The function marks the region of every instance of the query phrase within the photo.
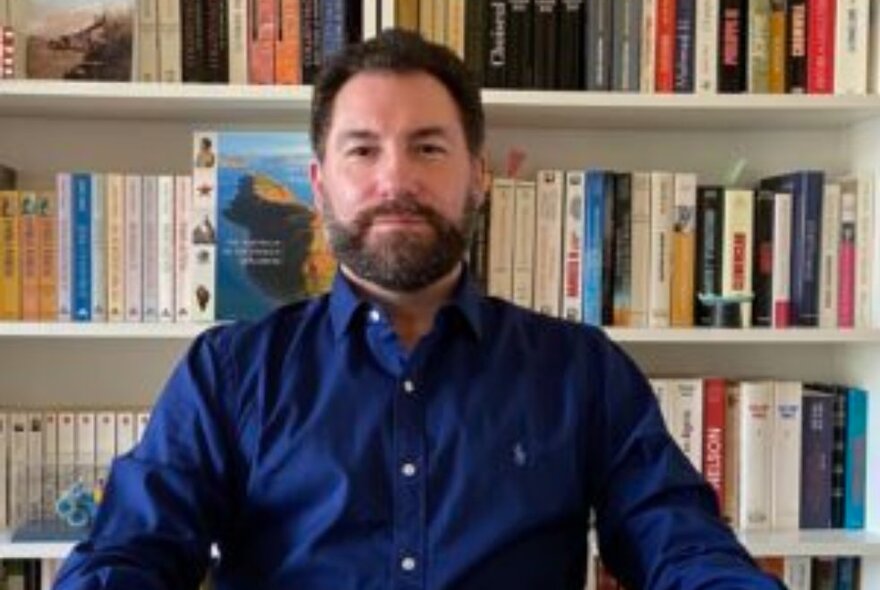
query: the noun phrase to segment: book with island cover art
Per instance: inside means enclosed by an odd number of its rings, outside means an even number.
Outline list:
[[[308,163],[312,155],[307,134],[288,132],[220,132],[213,135],[216,139],[217,251],[216,300],[216,319],[254,318],[279,305],[323,293],[329,289],[337,264],[330,253],[314,203],[308,178]]]

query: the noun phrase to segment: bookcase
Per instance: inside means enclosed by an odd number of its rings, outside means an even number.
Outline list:
[[[517,148],[527,152],[523,176],[543,167],[686,171],[698,173],[701,184],[725,182],[732,170],[740,170],[737,185],[751,186],[761,177],[796,169],[818,167],[832,174],[870,170],[876,187],[880,184],[880,96],[663,95],[489,90],[484,93],[489,128],[488,141],[492,163],[499,170],[509,149]],[[150,173],[189,173],[192,130],[199,129],[303,129],[308,118],[309,88],[163,85],[0,81],[0,161],[17,169],[21,187],[52,188],[55,171],[87,170]],[[852,330],[609,329],[607,333],[633,355],[648,375],[758,377],[855,384],[870,391],[867,468],[867,527],[865,531],[809,531],[744,534],[746,545],[758,555],[861,555],[863,588],[880,588],[880,328]],[[178,355],[205,326],[185,324],[56,324],[0,323],[0,406],[59,406],[150,405]],[[70,548],[67,544],[12,544],[0,534],[0,557],[63,557]],[[877,325],[880,297],[876,276],[873,303]]]

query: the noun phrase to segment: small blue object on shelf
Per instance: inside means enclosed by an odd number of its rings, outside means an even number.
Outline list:
[[[68,488],[63,490],[55,505],[55,518],[27,522],[16,528],[12,535],[12,542],[78,541],[85,538],[94,520],[101,497],[100,489],[90,489],[81,481],[77,481]]]
[[[97,502],[94,490],[88,489],[82,481],[77,481],[71,487],[64,491],[56,503],[56,513],[69,527],[82,528],[90,525],[97,511]]]

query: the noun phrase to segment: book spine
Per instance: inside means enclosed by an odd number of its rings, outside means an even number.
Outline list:
[[[834,90],[834,59],[836,10],[834,5],[836,0],[807,0],[807,50],[806,54],[807,64],[807,92],[811,94],[831,94]]]
[[[769,44],[768,65],[768,92],[776,94],[782,94],[786,92],[786,62],[787,48],[786,25],[786,0],[770,0]]]
[[[641,93],[650,94],[655,92],[656,65],[657,59],[655,51],[657,40],[657,17],[656,12],[657,0],[644,0],[642,6],[641,40],[640,47],[640,67],[639,88]]]
[[[840,199],[840,206],[838,253],[838,278],[837,289],[836,326],[843,328],[854,328],[855,316],[855,291],[857,216],[857,200],[854,183],[848,183]]]
[[[25,523],[27,519],[27,459],[28,437],[28,426],[27,413],[17,411],[9,414],[10,433],[8,498],[9,502],[9,523],[12,528]]]
[[[695,282],[696,299],[694,303],[696,312],[696,324],[702,326],[711,326],[715,323],[712,307],[702,301],[700,297],[713,297],[721,294],[721,271],[723,223],[723,189],[719,187],[699,187],[697,194],[697,208]]]
[[[788,0],[786,27],[787,50],[786,59],[787,64],[786,75],[786,92],[791,93],[805,93],[807,89],[807,0]]]
[[[584,38],[585,46],[585,66],[586,90],[607,90],[611,89],[612,41],[613,10],[609,0],[593,0],[587,4],[588,15],[585,28],[586,33]]]
[[[229,71],[228,75],[230,84],[244,85],[248,83],[248,43],[249,39],[248,6],[248,0],[228,0],[229,17],[228,15]]]
[[[109,479],[110,467],[116,452],[116,434],[115,430],[116,418],[114,411],[100,411],[96,413],[95,424],[95,478],[97,489],[104,490]]]
[[[633,172],[632,177],[631,242],[631,301],[630,326],[642,328],[648,326],[648,321],[650,290],[650,280],[652,264],[651,249],[652,234],[651,229],[651,174],[647,172]]]
[[[58,321],[70,321],[72,317],[71,309],[72,295],[72,175],[68,173],[59,173],[56,177],[56,188],[58,200],[57,212],[58,256],[58,268],[57,272],[58,282],[57,299]]]
[[[72,225],[72,298],[71,305],[72,319],[79,321],[90,321],[92,309],[91,244],[91,221],[92,209],[91,200],[92,182],[91,175],[86,173],[77,173],[73,175]]]
[[[865,529],[866,494],[866,460],[867,446],[866,437],[868,416],[867,411],[867,391],[851,387],[846,393],[847,406],[846,411],[846,433],[844,497],[844,527],[848,529]]]
[[[876,206],[874,201],[873,184],[869,175],[860,175],[858,179],[857,200],[856,254],[855,283],[855,326],[859,328],[870,328],[873,324],[872,317],[874,312],[873,307],[879,305],[875,300],[880,295],[871,288],[874,282],[873,273],[876,272],[873,267],[877,252],[874,245],[876,239],[874,234],[879,230],[875,225]]]
[[[125,312],[125,320],[129,322],[141,322],[143,318],[143,216],[142,193],[142,177],[138,175],[126,175],[125,180]]]
[[[139,80],[145,82],[156,82],[160,80],[159,64],[158,5],[157,0],[137,0],[138,20],[137,48]]]
[[[116,429],[116,439],[115,444],[117,457],[127,453],[134,447],[135,441],[135,423],[134,412],[125,410],[127,411],[119,411],[115,412]]]
[[[752,275],[751,271],[753,231],[753,212],[754,196],[751,190],[726,189],[724,198],[722,268],[722,284],[721,293],[723,297],[736,296],[749,296],[752,292]],[[740,307],[740,322],[743,327],[750,327],[751,317],[751,302],[743,302]]]
[[[514,256],[516,203],[515,198],[515,180],[508,178],[495,178],[492,185],[489,232],[489,261],[488,292],[490,296],[501,298],[509,301],[513,300],[513,262]]]
[[[565,213],[564,228],[563,311],[563,317],[569,321],[578,322],[582,321],[584,303],[583,299],[585,208],[586,204],[585,185],[585,174],[580,171],[567,171],[565,179]]]
[[[0,320],[18,320],[21,316],[21,270],[19,211],[19,198],[18,193],[11,191],[1,191],[0,196]]]
[[[671,295],[670,302],[670,322],[673,327],[690,327],[694,325],[694,279],[696,235],[696,207],[697,175],[688,173],[676,173],[674,177],[674,207],[672,233],[672,262],[670,272]]]
[[[847,185],[845,180],[840,183],[825,183],[822,210],[821,249],[820,269],[819,318],[819,326],[825,328],[837,328],[839,276],[838,278],[840,239],[840,219],[842,199],[842,188]]]
[[[135,413],[135,439],[136,443],[141,441],[146,431],[149,424],[149,419],[150,415],[148,411],[139,411]]]
[[[792,500],[798,498],[800,490],[800,469],[802,425],[802,390],[800,381],[781,381],[774,384],[774,416],[772,440],[771,501],[770,526],[775,530],[798,530],[800,520],[799,503]]]
[[[741,448],[740,453],[740,502],[738,520],[740,530],[768,530],[770,526],[772,463],[773,409],[773,383],[768,381],[741,382],[740,396],[740,429],[739,436]]]
[[[466,24],[465,15],[465,10],[466,0],[449,0],[447,24],[447,44],[460,59],[464,59],[465,51],[465,28]]]
[[[10,428],[8,414],[4,411],[0,411],[0,479],[3,483],[0,487],[0,526],[7,528],[10,526],[9,520],[8,499],[9,468],[10,452]]]
[[[631,310],[632,272],[632,177],[630,173],[619,173],[615,179],[614,226],[615,253],[614,262],[612,326],[629,326]]]
[[[489,28],[488,21],[488,5],[487,0],[470,0],[466,3],[465,24],[465,50],[464,61],[477,83],[482,86],[486,84],[485,72],[487,63],[487,36]],[[405,5],[414,5],[415,17],[417,21],[417,5],[415,0],[404,0],[396,2],[398,12],[402,11]],[[403,21],[399,17],[397,23],[402,28],[407,28]]]
[[[543,18],[540,24],[538,11],[533,11],[533,0],[508,0],[507,8],[508,16],[506,33],[508,41],[507,56],[508,64],[506,86],[512,88],[531,88],[535,83],[535,72],[532,64],[540,64],[547,56],[536,52],[544,51],[545,47],[536,45],[537,39],[535,33],[538,27],[543,25]],[[555,47],[550,48],[555,51]]]
[[[80,411],[75,413],[76,419],[76,432],[75,463],[76,477],[83,482],[86,489],[94,489],[96,481],[96,428],[95,424],[96,418],[95,412],[89,411]]]
[[[216,290],[216,246],[217,170],[215,164],[204,166],[195,166],[193,172],[193,196],[192,200],[193,222],[191,247],[192,289],[191,299],[192,318],[196,321],[211,321],[215,320]],[[197,156],[203,143],[207,142],[213,146],[219,157],[218,133],[198,132],[194,134],[193,159],[198,165]]]
[[[325,60],[342,50],[346,43],[347,35],[345,24],[346,22],[345,18],[347,9],[344,0],[323,0],[319,2],[322,28],[322,49],[323,59]]]
[[[249,67],[249,83],[254,84],[270,85],[274,83],[275,73],[274,53],[277,34],[277,18],[276,0],[250,0],[250,31],[248,51]]]
[[[749,0],[747,9],[749,21],[748,32],[748,65],[747,69],[748,81],[747,88],[750,93],[769,93],[770,41],[770,21],[771,13],[770,0]]]
[[[279,9],[278,24],[278,37],[275,44],[275,84],[301,84],[302,62],[300,50],[300,33],[301,29],[300,16],[301,8],[299,0],[277,0]]]
[[[799,253],[795,246],[794,238],[792,248],[793,256],[801,256],[803,260],[797,261],[803,265],[799,270],[799,280],[800,293],[795,297],[800,303],[795,306],[798,317],[798,324],[804,326],[816,326],[818,322],[818,298],[822,204],[825,179],[824,172],[805,173],[802,182],[804,191],[799,200],[802,207],[800,211],[795,208],[792,214],[799,214],[793,220],[793,233],[801,235],[800,243],[802,251]],[[794,272],[795,263],[793,258],[792,268]]]
[[[703,383],[701,379],[674,379],[673,384],[673,396],[671,428],[671,432],[682,451],[697,471],[702,470],[703,462],[702,435],[704,428]]]
[[[36,321],[39,317],[38,254],[39,248],[37,226],[37,194],[31,191],[21,191],[19,195],[20,276],[21,292],[20,299],[21,319],[28,321]]]
[[[773,312],[772,325],[777,328],[785,328],[791,326],[791,288],[790,283],[791,247],[792,199],[791,193],[775,193],[773,256]]]
[[[192,178],[188,176],[176,176],[175,181],[175,213],[174,217],[175,229],[175,246],[174,250],[175,264],[174,278],[175,284],[175,307],[174,320],[178,322],[185,322],[190,321],[192,313],[191,307],[192,275],[190,234],[192,229],[191,221],[192,217]]]
[[[725,431],[724,446],[726,453],[724,459],[724,501],[722,513],[722,517],[727,524],[734,528],[738,527],[741,500],[740,496],[741,490],[740,480],[741,462],[741,442],[740,438],[742,405],[741,394],[742,383],[731,383],[726,387],[725,398],[726,402],[725,415]]]
[[[837,0],[837,6],[834,61],[834,94],[864,95],[868,92],[869,34],[870,6],[868,0]]]
[[[43,412],[42,420],[43,428],[43,473],[41,479],[43,495],[41,501],[41,509],[43,516],[47,519],[55,513],[55,506],[59,497],[58,476],[58,459],[57,455],[58,443],[58,415],[55,411]]]
[[[602,287],[603,283],[602,266],[602,250],[604,238],[605,180],[606,172],[598,170],[590,170],[585,175],[584,189],[585,195],[583,225],[583,273],[581,290],[583,297],[583,322],[598,326],[602,326]]]
[[[159,217],[158,176],[147,175],[143,177],[142,186],[142,259],[143,285],[142,297],[143,305],[143,322],[158,322],[159,272]]]
[[[717,0],[697,0],[695,8],[696,21],[695,34],[695,89],[698,94],[712,94],[717,93],[719,21],[719,9]]]
[[[175,260],[175,222],[174,218],[175,206],[175,180],[173,176],[164,175],[158,177],[157,188],[156,227],[156,254],[157,260],[156,301],[157,319],[161,322],[174,322],[175,310],[175,286],[174,282]]]
[[[723,512],[725,501],[724,495],[725,487],[725,436],[726,384],[723,378],[706,378],[703,383],[703,397],[704,415],[702,435],[703,436],[702,473],[715,492],[718,500],[719,513]]]
[[[656,0],[656,34],[654,50],[655,54],[655,77],[654,86],[656,92],[672,92],[674,87],[675,41],[676,13],[676,0]]]
[[[765,189],[758,191],[755,197],[754,216],[753,288],[754,294],[752,313],[752,324],[757,327],[773,327],[773,284],[774,280],[773,267],[773,253],[775,221],[775,192]]]
[[[559,48],[570,47],[578,48],[584,43],[585,27],[585,15],[586,5],[585,0],[561,0],[559,23]],[[584,52],[576,50],[572,51],[560,51],[556,52],[558,57],[558,89],[580,89],[585,87],[585,57]]]
[[[322,62],[321,17],[320,19],[318,0],[301,0],[301,47],[303,72],[302,77],[303,83],[308,84],[313,82]],[[251,18],[252,24],[255,14],[252,7]]]
[[[62,411],[58,413],[58,453],[57,457],[58,465],[58,485],[60,490],[64,491],[69,490],[76,480],[76,471],[75,467],[76,451],[76,420],[75,413],[67,411]]]
[[[39,522],[42,518],[42,511],[43,489],[42,483],[43,469],[43,417],[41,412],[29,412],[27,416],[28,427],[27,438],[27,506],[26,513],[28,522]]]
[[[107,321],[107,226],[106,203],[106,178],[104,174],[92,174],[91,211],[90,229],[91,251],[91,285],[92,291],[91,298],[92,308],[91,321]]]
[[[746,66],[746,45],[748,38],[748,14],[745,0],[722,0],[720,9],[718,91],[722,93],[738,93],[743,92],[747,89]]]
[[[544,89],[558,88],[559,52],[559,30],[561,13],[560,0],[534,0],[534,34],[533,41],[535,65],[532,75],[534,87]],[[508,58],[516,40],[508,35]],[[524,75],[528,76],[529,72]]]
[[[39,296],[38,309],[39,319],[43,321],[52,321],[58,319],[57,273],[58,263],[58,245],[57,194],[50,191],[39,193],[38,221],[38,286]]]
[[[432,0],[433,10],[434,14],[431,25],[431,34],[429,38],[435,43],[449,47],[448,32],[448,18],[449,0]]]
[[[537,195],[535,266],[535,310],[551,317],[559,317],[561,302],[562,231],[563,227],[563,173],[558,170],[543,170],[538,172]]]
[[[486,61],[484,70],[485,76],[485,86],[495,88],[501,88],[505,87],[508,76],[507,70],[509,66],[508,52],[507,31],[509,19],[507,2],[503,0],[490,0],[487,32],[488,38],[486,46]]]
[[[831,460],[831,527],[836,528],[843,528],[844,522],[845,455],[846,447],[846,387],[817,384],[811,384],[810,387],[833,395],[833,442]]]
[[[803,399],[803,415],[801,468],[802,480],[801,484],[800,525],[801,529],[831,528],[831,494],[833,438],[833,396],[805,388]]]
[[[670,285],[671,239],[673,221],[674,177],[671,172],[651,172],[651,208],[650,223],[651,227],[649,297],[649,308],[648,323],[649,327],[668,327],[670,323]]]
[[[696,12],[695,0],[676,0],[675,45],[674,74],[674,91],[678,93],[694,93],[694,79]]]
[[[107,232],[107,310],[108,320],[112,322],[120,322],[125,320],[125,183],[124,176],[120,174],[108,174],[106,178]]]
[[[513,254],[513,287],[512,298],[514,303],[528,309],[532,309],[533,301],[533,290],[535,234],[536,190],[534,181],[516,181],[514,202],[515,210]]]
[[[207,0],[202,3],[202,20],[204,24],[203,47],[204,63],[204,82],[221,83],[228,83],[228,49],[227,0]]]
[[[162,82],[173,83],[184,81],[201,81],[200,69],[201,57],[200,50],[193,51],[192,44],[197,41],[199,24],[197,18],[198,0],[158,0],[158,51],[159,77]]]
[[[614,233],[615,227],[615,194],[616,188],[615,173],[607,170],[604,175],[604,192],[602,242],[601,261],[602,275],[601,290],[601,316],[603,325],[613,325],[613,309],[615,245],[616,246]]]
[[[21,50],[16,48],[16,36],[14,31],[11,26],[0,24],[0,80],[7,79],[13,79],[15,76],[15,69],[16,59]]]

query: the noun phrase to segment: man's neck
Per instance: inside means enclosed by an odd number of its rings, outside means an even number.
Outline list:
[[[443,304],[449,300],[461,275],[463,266],[460,262],[454,269],[433,283],[417,291],[409,292],[391,291],[359,277],[344,265],[342,271],[358,292],[364,297],[375,303],[386,311],[397,335],[406,350],[412,350],[421,338],[431,330],[436,314]]]

